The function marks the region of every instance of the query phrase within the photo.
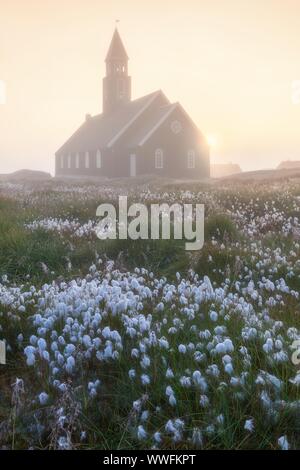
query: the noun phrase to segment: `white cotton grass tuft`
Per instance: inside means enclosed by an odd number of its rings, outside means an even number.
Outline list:
[[[202,392],[206,392],[207,388],[208,388],[207,383],[205,379],[202,375],[200,371],[197,370],[193,372],[193,381],[197,388],[199,388]]]
[[[61,450],[70,450],[72,449],[72,445],[69,438],[65,436],[60,436],[58,439],[58,449]]]
[[[278,440],[278,445],[281,450],[289,450],[290,448],[290,447],[287,436],[285,435],[283,436],[281,436]]]
[[[192,441],[193,445],[197,448],[202,448],[203,446],[203,436],[202,431],[198,428],[194,428],[193,430],[192,437]]]
[[[128,374],[129,378],[133,380],[136,376],[136,370],[134,369],[130,369],[128,372]]]
[[[199,401],[199,405],[203,408],[207,408],[209,405],[209,397],[208,399],[207,395],[201,395]]]
[[[168,399],[169,403],[172,407],[175,407],[177,403],[177,401],[175,397],[175,395],[171,394],[173,395],[170,395]]]
[[[182,344],[181,343],[178,347],[178,351],[182,354],[186,354],[187,350],[186,346]]]
[[[244,425],[244,429],[250,432],[251,433],[255,432],[254,431],[254,419],[252,418],[247,420],[246,420]]]
[[[75,360],[73,356],[69,356],[67,359],[67,361],[65,367],[66,371],[70,374],[74,371],[75,365]]]
[[[210,320],[213,322],[217,322],[218,320],[218,313],[214,311],[211,311],[209,315],[210,316]]]
[[[241,232],[251,238],[251,244],[246,246],[243,241],[222,243],[234,254],[238,251],[246,255],[236,257],[237,278],[232,284],[227,270],[214,265],[218,258],[211,255],[212,276],[203,278],[191,271],[172,280],[154,275],[143,268],[136,268],[133,272],[119,271],[113,261],[104,260],[99,271],[99,255],[85,277],[52,281],[38,288],[34,287],[11,285],[6,281],[0,285],[0,303],[6,321],[17,320],[16,338],[30,372],[39,384],[42,377],[48,390],[54,390],[52,401],[65,399],[84,372],[85,379],[82,388],[87,399],[96,406],[101,396],[102,386],[96,383],[95,371],[103,372],[103,390],[106,394],[106,381],[105,370],[120,370],[122,382],[131,395],[132,408],[128,417],[133,436],[159,447],[164,441],[202,448],[216,434],[224,431],[225,414],[217,416],[222,410],[218,397],[225,393],[230,399],[240,403],[239,419],[246,438],[256,439],[257,422],[265,423],[266,431],[276,424],[279,433],[276,438],[268,436],[269,444],[283,448],[290,447],[286,437],[282,427],[281,412],[288,412],[296,416],[298,408],[294,395],[300,385],[300,374],[293,373],[288,378],[291,387],[286,390],[282,368],[277,366],[289,362],[292,342],[300,339],[299,328],[286,326],[284,317],[280,322],[272,319],[271,311],[299,303],[299,292],[293,290],[290,282],[298,276],[299,240],[293,244],[290,254],[281,246],[273,250],[262,246],[261,233],[269,232],[273,223],[276,227],[275,232],[292,235],[288,227],[300,227],[299,220],[284,221],[283,212],[254,197],[248,208],[236,194],[231,207],[226,195],[226,208]],[[80,229],[69,221],[54,222],[47,220],[44,226],[64,237],[74,238],[69,232],[72,226],[78,235]],[[255,410],[252,418],[247,415],[251,399],[258,399],[261,416]],[[41,393],[33,402],[49,405],[50,397],[40,399]],[[204,419],[197,423],[191,418],[197,409]],[[266,370],[257,370],[257,354],[261,357]],[[25,321],[30,323],[29,336],[20,328]],[[211,242],[216,251],[221,249],[221,243],[216,238]],[[215,208],[215,195],[208,195],[208,204]],[[186,408],[185,423],[175,417],[182,416],[182,404]],[[201,195],[188,191],[189,195],[197,201]],[[61,439],[61,447],[72,445],[67,440]],[[300,197],[292,211],[297,213]],[[276,189],[279,199],[282,206],[284,200]],[[215,274],[220,275],[222,282],[216,281]],[[151,194],[157,201],[162,195]],[[167,195],[175,200],[179,194]],[[82,237],[88,237],[88,230]]]
[[[142,425],[139,425],[138,428],[137,432],[137,436],[138,440],[143,440],[147,439],[147,433]]]
[[[147,374],[143,374],[142,373],[141,378],[142,385],[146,385],[145,386],[150,384],[151,380],[149,376]]]
[[[171,368],[168,368],[166,372],[166,378],[170,379],[174,378],[174,373]]]
[[[41,405],[45,405],[47,404],[49,399],[49,395],[45,392],[41,392],[38,397],[39,401],[39,402]]]
[[[294,378],[289,380],[289,382],[298,387],[300,387],[300,372],[298,372]]]
[[[153,436],[153,438],[156,444],[161,444],[162,442],[162,437],[161,432],[155,432]]]
[[[222,414],[218,415],[216,418],[216,422],[219,426],[223,426],[224,424],[224,415]]]
[[[234,371],[232,363],[227,363],[224,367],[225,372],[230,375],[232,375]]]
[[[171,386],[169,384],[166,388],[166,392],[165,392],[167,396],[170,396],[174,394],[174,392]]]
[[[150,413],[149,412],[148,410],[144,410],[141,415],[140,420],[141,418],[141,422],[146,422],[149,418]]]
[[[35,355],[33,354],[28,354],[27,357],[26,362],[28,366],[34,366],[35,362]]]

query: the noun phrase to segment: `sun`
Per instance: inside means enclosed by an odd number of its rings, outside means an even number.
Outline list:
[[[218,145],[218,139],[216,135],[214,134],[209,134],[206,139],[209,146],[209,147],[213,149],[217,147]]]

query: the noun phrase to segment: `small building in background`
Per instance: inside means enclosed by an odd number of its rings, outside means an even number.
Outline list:
[[[231,163],[226,163],[228,164],[212,164],[210,174],[211,172],[211,177],[216,178],[226,177],[229,176],[241,173],[242,171],[239,165]]]
[[[290,169],[300,169],[300,161],[292,160],[282,161],[277,167],[277,170]]]

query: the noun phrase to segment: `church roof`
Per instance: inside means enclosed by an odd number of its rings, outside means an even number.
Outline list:
[[[126,145],[134,146],[139,144],[142,139],[166,113],[170,111],[170,104],[168,100],[160,90],[122,105],[115,111],[90,117],[83,124],[57,152],[56,154],[63,154],[107,148],[111,148],[124,133],[140,118],[140,125],[131,140]],[[158,105],[152,107],[152,112],[145,117],[145,111],[157,100]],[[163,107],[161,103],[165,104]]]
[[[117,28],[116,28],[114,32],[112,40],[110,44],[108,52],[105,60],[107,61],[116,60],[124,60],[124,59],[128,60],[128,56],[121,38]]]
[[[168,104],[164,106],[159,107],[155,109],[146,117],[142,120],[138,129],[128,140],[126,144],[127,148],[133,148],[138,146],[142,146],[155,131],[157,129],[161,126],[165,120],[177,107],[178,103]]]

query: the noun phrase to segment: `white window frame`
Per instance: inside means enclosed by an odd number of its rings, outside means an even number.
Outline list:
[[[90,168],[90,156],[89,151],[86,151],[85,154],[85,168],[88,169]]]
[[[161,148],[157,148],[155,152],[155,169],[163,169],[164,167],[164,153],[162,149]]]
[[[80,157],[79,153],[76,153],[75,160],[75,168],[78,169],[79,169],[80,165]]]
[[[192,149],[191,148],[188,152],[188,158],[187,165],[188,169],[195,169],[196,165],[195,158],[195,151]]]
[[[137,173],[136,168],[136,154],[130,154],[130,177],[136,177]]]
[[[101,169],[102,167],[102,155],[100,150],[98,148],[96,155],[96,167],[97,169]]]

